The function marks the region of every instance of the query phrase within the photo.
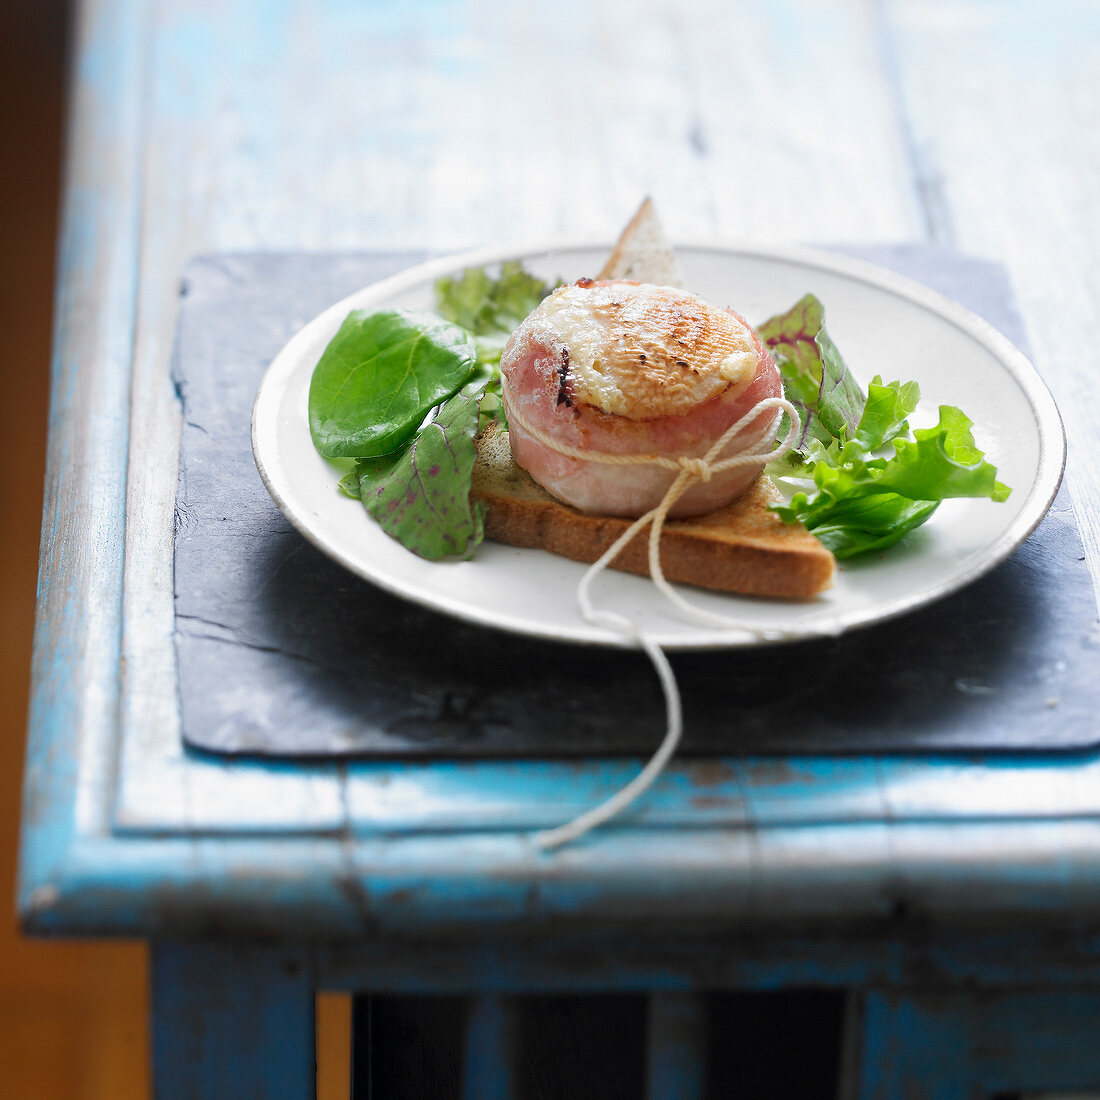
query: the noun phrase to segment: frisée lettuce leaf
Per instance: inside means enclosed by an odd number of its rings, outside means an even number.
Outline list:
[[[527,271],[516,261],[507,261],[501,264],[499,276],[493,277],[485,268],[469,268],[456,277],[440,277],[435,284],[436,307],[443,317],[467,329],[473,337],[479,360],[490,371],[481,406],[483,423],[494,420],[507,427],[500,391],[499,361],[510,335],[554,288]]]
[[[867,399],[854,433],[854,440],[863,451],[873,451],[909,431],[908,418],[915,409],[920,399],[919,387],[916,382],[883,384],[880,376],[875,376],[869,385]]]
[[[494,278],[484,268],[469,268],[458,277],[442,277],[436,281],[435,288],[437,307],[442,317],[461,326],[477,337],[496,336],[501,347],[508,336],[534,309],[552,289],[539,278],[527,272],[519,262],[509,261],[502,264],[499,276]]]
[[[944,498],[983,497],[1000,502],[1012,491],[996,479],[996,471],[973,440],[971,420],[956,406],[939,406],[939,422],[933,427],[914,430],[910,439],[907,419],[921,396],[916,382],[883,384],[877,375],[871,382],[866,403],[851,439],[817,447],[813,456],[795,476],[809,477],[817,491],[797,491],[788,503],[773,505],[773,510],[787,523],[801,522],[840,559],[887,548],[929,519]],[[888,442],[894,446],[890,457],[880,453]],[[791,476],[789,464],[777,476]]]

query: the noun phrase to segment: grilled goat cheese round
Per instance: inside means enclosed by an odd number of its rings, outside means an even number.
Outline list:
[[[514,459],[554,496],[586,512],[638,516],[659,504],[676,474],[655,464],[613,465],[562,454],[555,445],[597,454],[701,457],[728,428],[762,399],[782,395],[778,372],[757,335],[742,318],[679,289],[650,284],[580,281],[550,294],[513,334],[500,361],[505,380],[504,403]],[[759,471],[753,469],[724,471],[688,489],[673,507],[671,515],[694,515],[720,507],[744,491]],[[730,444],[721,457],[739,453],[774,437],[779,413],[768,412]],[[524,430],[523,423],[535,429],[545,442]]]
[[[757,369],[758,351],[750,329],[736,315],[713,307],[693,295],[666,286],[619,283],[563,286],[550,294],[527,320],[531,333],[566,348],[569,361],[560,373],[566,394],[574,401],[636,420],[683,413],[716,396],[730,384],[749,381]]]

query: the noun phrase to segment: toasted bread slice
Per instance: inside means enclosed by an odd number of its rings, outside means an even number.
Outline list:
[[[598,279],[621,279],[683,288],[684,282],[677,256],[662,227],[651,199],[647,197],[623,231],[606,263],[597,276]]]
[[[661,565],[667,580],[731,593],[772,598],[809,599],[831,585],[835,567],[833,555],[801,525],[786,525],[767,506],[780,497],[772,481],[762,474],[742,496],[721,509],[694,518],[666,521],[661,540]],[[485,531],[489,538],[512,545],[544,549],[581,562],[595,562],[626,529],[632,520],[583,513],[556,499],[532,479],[512,458],[507,432],[494,423],[477,439],[478,457],[473,473],[472,498],[486,504]],[[647,197],[622,233],[598,279],[629,279],[683,288],[683,278],[675,251],[666,237],[651,200]],[[614,568],[648,576],[648,532],[642,531],[611,563]]]
[[[771,480],[762,474],[746,493],[722,509],[693,518],[666,521],[661,541],[661,564],[667,580],[733,593],[774,598],[809,599],[830,585],[834,570],[834,556],[802,526],[784,524],[767,506],[779,496]],[[512,458],[507,432],[493,423],[477,438],[478,457],[473,473],[472,498],[486,504],[485,531],[489,538],[515,546],[541,548],[577,561],[593,563],[631,523],[630,519],[585,514],[557,500],[536,483]],[[634,574],[648,575],[647,531],[643,531],[623,549],[611,566]]]

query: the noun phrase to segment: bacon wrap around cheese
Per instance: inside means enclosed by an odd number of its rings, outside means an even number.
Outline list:
[[[513,333],[501,358],[511,449],[516,462],[555,497],[587,513],[638,517],[660,503],[676,474],[656,464],[614,465],[567,456],[533,438],[518,421],[522,420],[557,443],[598,454],[700,457],[733,424],[765,398],[783,396],[779,372],[756,332],[739,316],[677,289],[646,284],[583,281],[552,293]],[[673,505],[670,516],[696,515],[719,508],[740,495],[759,474],[760,466],[723,471],[690,487]],[[751,449],[769,449],[778,428],[780,412],[768,409],[724,450],[722,459]]]

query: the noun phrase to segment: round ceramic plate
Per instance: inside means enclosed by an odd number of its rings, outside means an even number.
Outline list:
[[[1066,456],[1063,429],[1053,400],[1026,357],[986,322],[923,286],[860,261],[804,249],[687,245],[678,249],[688,288],[713,302],[729,305],[757,324],[812,292],[826,305],[829,333],[862,384],[872,377],[919,381],[924,400],[909,422],[916,428],[936,423],[938,404],[958,405],[975,420],[975,439],[1013,491],[1008,501],[952,500],[944,503],[929,522],[887,552],[840,565],[834,585],[817,599],[797,603],[744,598],[683,588],[690,601],[730,619],[730,627],[699,626],[666,602],[649,580],[608,570],[594,586],[596,605],[630,615],[666,648],[691,649],[750,645],[833,634],[891,618],[939,599],[978,578],[1010,554],[1040,522],[1058,489]],[[348,467],[322,458],[311,444],[306,403],[313,366],[349,310],[395,306],[432,309],[434,280],[469,267],[516,259],[543,278],[571,280],[599,270],[610,245],[544,244],[485,249],[432,261],[361,290],[325,311],[297,334],[274,360],[257,392],[252,425],[253,450],[260,473],[277,506],[304,535],[347,568],[399,596],[478,624],[560,641],[621,646],[620,637],[583,621],[574,594],[585,567],[546,552],[484,542],[470,561],[429,562],[419,558],[385,535],[362,506],[338,492],[337,483]]]

